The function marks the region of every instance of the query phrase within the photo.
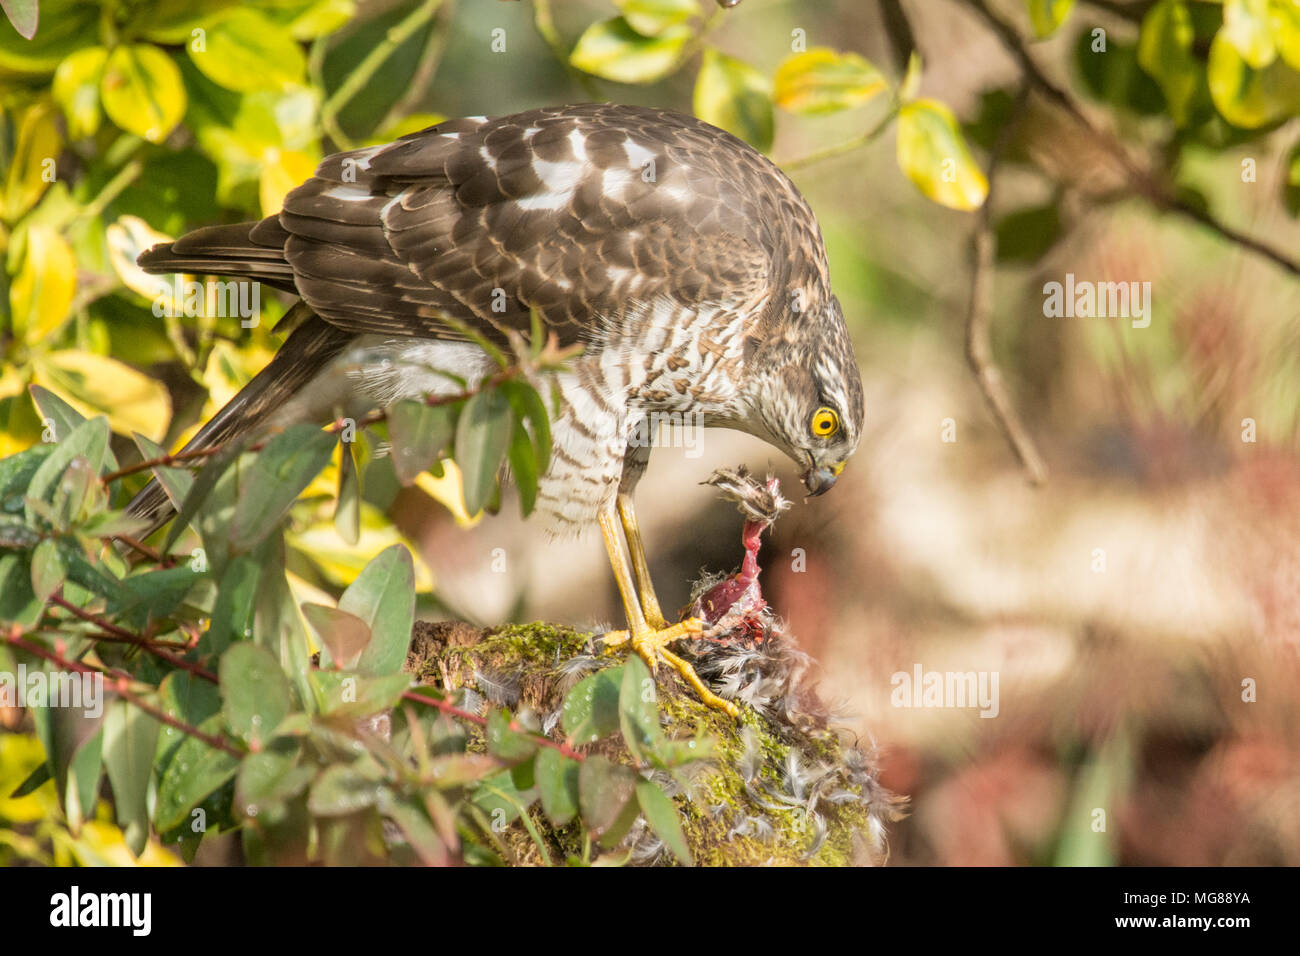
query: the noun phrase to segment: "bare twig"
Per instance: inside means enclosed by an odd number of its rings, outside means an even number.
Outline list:
[[[990,327],[992,315],[992,288],[996,247],[996,236],[992,222],[992,205],[996,172],[1000,158],[1017,125],[1027,93],[1027,87],[1022,87],[1010,120],[1000,132],[991,152],[987,170],[988,194],[978,212],[972,240],[972,277],[966,325],[966,355],[970,367],[995,419],[1032,484],[1041,485],[1047,478],[1047,467],[1007,393],[1002,375],[993,358],[990,340]]]

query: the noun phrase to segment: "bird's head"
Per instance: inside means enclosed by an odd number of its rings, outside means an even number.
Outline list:
[[[748,363],[752,385],[748,392],[751,431],[783,451],[802,468],[802,477],[810,495],[822,495],[833,485],[860,441],[864,417],[864,399],[860,373],[838,301],[831,296],[824,309],[797,317],[755,350]]]

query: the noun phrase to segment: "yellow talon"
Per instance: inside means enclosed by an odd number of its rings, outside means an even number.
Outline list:
[[[687,682],[705,704],[737,718],[741,712],[736,705],[719,697],[706,686],[689,662],[667,649],[676,640],[699,636],[707,627],[702,620],[693,617],[670,626],[664,619],[650,582],[644,549],[630,499],[619,495],[617,506],[629,544],[633,560],[631,570],[619,543],[612,513],[601,513],[600,524],[630,628],[607,633],[603,639],[606,649],[627,645],[645,661],[653,674],[657,672],[657,662],[662,658]],[[640,601],[637,600],[636,586],[633,582],[633,570],[640,585]]]

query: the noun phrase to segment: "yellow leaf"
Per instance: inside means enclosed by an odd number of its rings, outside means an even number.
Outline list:
[[[355,545],[346,544],[334,527],[329,509],[324,509],[322,517],[302,531],[290,530],[286,536],[288,543],[314,563],[331,583],[342,587],[352,583],[366,565],[382,551],[396,543],[404,544],[414,557],[415,589],[419,592],[429,592],[433,586],[433,573],[419,557],[417,549],[412,546],[378,508],[364,501],[361,505],[359,539]]]
[[[43,354],[33,363],[35,382],[53,391],[87,417],[99,414],[106,415],[113,430],[125,436],[137,431],[156,442],[164,436],[171,418],[170,396],[166,388],[159,382],[112,358],[82,351],[68,350]]]
[[[774,97],[778,106],[790,112],[809,114],[831,113],[864,104],[887,88],[885,78],[875,66],[856,53],[840,53],[827,48],[815,48],[787,58],[779,67],[774,78]]]
[[[14,223],[36,204],[50,183],[55,180],[55,165],[63,146],[63,139],[57,123],[57,110],[52,104],[42,102],[29,107],[23,114],[18,126],[17,140],[5,181],[3,216],[6,221]]]
[[[694,34],[688,25],[669,26],[656,37],[648,38],[638,34],[622,16],[592,24],[580,37],[570,56],[570,63],[579,69],[607,79],[625,83],[652,83],[676,69],[686,43]]]
[[[6,733],[0,736],[0,821],[12,824],[32,823],[59,813],[57,795],[53,781],[48,781],[26,796],[15,798],[9,797],[45,759],[44,748],[35,736]]]
[[[106,228],[108,257],[114,270],[127,288],[152,302],[159,303],[164,312],[179,314],[178,303],[174,302],[173,277],[148,274],[136,264],[140,254],[155,245],[169,241],[173,238],[155,230],[137,216],[124,215]]]
[[[52,94],[66,117],[70,137],[80,139],[94,135],[99,126],[101,115],[99,89],[109,52],[104,47],[92,47],[72,53],[60,64],[53,79]]]
[[[81,866],[152,867],[177,867],[183,865],[182,861],[170,852],[164,849],[152,838],[139,858],[132,856],[121,830],[110,822],[95,820],[83,824],[78,837],[71,843],[71,851]]]
[[[71,248],[59,233],[49,226],[34,225],[22,231],[19,238],[22,256],[9,291],[14,334],[29,344],[41,342],[55,331],[66,319],[75,294],[76,282],[76,262]]]
[[[101,83],[101,98],[106,113],[116,125],[153,143],[161,143],[185,115],[187,100],[180,70],[167,54],[159,48],[145,44],[118,46],[109,56]]]
[[[471,516],[465,509],[461,472],[453,459],[443,459],[441,463],[444,471],[443,477],[439,478],[426,470],[417,476],[415,482],[418,487],[449,510],[461,527],[472,527],[481,520],[482,512]]]
[[[988,192],[987,178],[971,157],[964,138],[952,113],[943,103],[929,99],[920,99],[902,106],[899,112],[897,138],[897,157],[900,168],[927,197],[947,207],[962,210],[976,210],[984,201]]]
[[[260,176],[259,195],[263,217],[278,214],[283,206],[284,199],[288,192],[300,185],[314,173],[317,161],[303,152],[271,148],[266,151],[264,165]]]
[[[1283,59],[1276,58],[1263,70],[1253,69],[1221,29],[1211,44],[1207,68],[1207,76],[1211,97],[1220,114],[1230,123],[1241,128],[1255,129],[1291,116],[1300,115],[1300,74],[1290,68]]]
[[[735,135],[764,153],[771,148],[774,130],[771,84],[766,75],[745,62],[725,55],[714,49],[707,49],[704,54],[694,89],[693,110],[698,117]]]

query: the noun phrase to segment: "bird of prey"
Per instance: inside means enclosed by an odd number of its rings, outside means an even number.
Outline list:
[[[552,429],[553,451],[537,495],[537,511],[552,533],[565,534],[600,525],[629,626],[606,637],[611,645],[629,644],[652,668],[662,659],[679,671],[706,703],[735,715],[734,705],[715,696],[668,645],[704,631],[698,618],[668,623],[656,598],[631,498],[651,451],[637,436],[656,412],[752,433],[797,462],[810,495],[826,492],[858,445],[864,414],[861,379],[839,303],[832,293],[823,241],[813,212],[790,180],[760,153],[726,132],[684,114],[629,105],[583,104],[447,121],[393,142],[330,155],[311,178],[288,194],[280,213],[260,221],[203,228],[144,252],[138,262],[151,273],[184,272],[255,280],[301,297],[285,319],[293,330],[270,363],[192,439],[187,448],[211,447],[244,433],[351,415],[458,388],[442,371],[474,383],[497,367],[465,330],[508,344],[507,330],[528,331],[534,309],[560,344],[583,348],[557,378],[562,399]],[[138,495],[132,510],[164,522],[175,507],[156,485]]]

